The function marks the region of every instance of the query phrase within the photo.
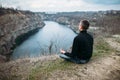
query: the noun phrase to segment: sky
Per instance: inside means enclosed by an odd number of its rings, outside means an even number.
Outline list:
[[[29,10],[35,12],[64,12],[79,11],[98,11],[103,10],[101,11],[110,10],[120,10],[120,0],[0,0],[0,5],[2,5],[4,7],[11,7],[23,10]]]

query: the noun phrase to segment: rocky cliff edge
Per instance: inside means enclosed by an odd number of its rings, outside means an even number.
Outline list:
[[[15,44],[16,44],[15,41],[17,37],[24,34],[39,28],[41,28],[45,25],[43,21],[40,16],[39,14],[39,16],[32,12],[28,11],[23,11],[11,9],[0,8],[0,59],[4,61],[4,60],[9,59],[5,57],[9,56],[12,52],[13,51],[12,49]]]

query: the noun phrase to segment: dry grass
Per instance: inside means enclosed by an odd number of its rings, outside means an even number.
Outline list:
[[[58,55],[54,55],[38,58],[28,59],[12,61],[4,64],[1,64],[0,69],[0,80],[107,80],[111,79],[115,80],[119,80],[120,77],[117,75],[120,75],[120,66],[119,68],[120,61],[120,57],[117,55],[111,53],[116,53],[116,51],[115,49],[111,47],[111,42],[109,42],[110,44],[107,44],[109,43],[105,41],[107,40],[103,38],[96,38],[94,48],[95,49],[93,55],[93,56],[90,62],[86,64],[76,64],[62,60],[63,59],[58,58]],[[107,39],[114,43],[111,39]]]
[[[50,61],[44,64],[45,65],[41,67],[40,65],[39,65],[33,69],[30,75],[29,74],[29,79],[32,80],[50,80],[48,79],[53,80],[53,79],[56,80],[67,80],[65,79],[73,80],[80,80],[79,76],[80,78],[81,76],[82,80],[93,80],[93,79],[83,78],[82,75],[86,75],[88,76],[89,74],[87,74],[86,70],[87,70],[88,66],[90,66],[90,65],[95,67],[96,69],[101,68],[97,65],[98,63],[100,67],[102,64],[102,63],[106,65],[102,66],[102,67],[106,68],[108,65],[109,64],[114,64],[109,61],[105,59],[108,63],[108,64],[101,62],[100,64],[99,62],[101,59],[102,57],[103,59],[107,56],[112,55],[110,54],[117,50],[115,50],[107,43],[103,37],[98,37],[100,38],[96,38],[95,41],[94,50],[93,57],[91,61],[93,61],[91,64],[91,62],[87,64],[83,65],[79,65],[64,61],[60,59],[57,59],[53,61]],[[79,74],[77,71],[78,68],[81,72]],[[98,78],[94,76],[94,79],[99,80],[100,79],[95,79]],[[90,73],[91,69],[90,71],[88,68],[89,72],[88,70],[88,73]],[[71,75],[72,76],[75,78],[72,79]],[[93,70],[92,73],[94,74]],[[110,60],[112,60],[111,57]],[[100,74],[98,73],[97,73],[98,75]],[[100,76],[102,76],[101,73]],[[92,77],[91,75],[90,77]],[[97,67],[99,68],[96,68]]]
[[[106,43],[108,42],[103,38],[105,37],[97,37],[96,39],[95,37],[94,46],[93,53],[93,57],[98,57],[107,55],[114,51],[114,49],[108,44],[110,43]]]

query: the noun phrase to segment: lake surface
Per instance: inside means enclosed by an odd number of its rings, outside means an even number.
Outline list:
[[[47,24],[34,35],[29,38],[25,41],[19,46],[15,49],[11,58],[14,59],[16,59],[28,57],[37,57],[42,55],[57,54],[58,54],[60,49],[62,48],[66,50],[70,48],[72,45],[73,40],[76,35],[71,29],[64,25],[62,25],[52,21],[45,21],[45,24]]]

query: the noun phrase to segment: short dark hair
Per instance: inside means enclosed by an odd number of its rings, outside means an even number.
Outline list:
[[[81,20],[80,23],[83,29],[86,30],[89,28],[90,23],[86,20]]]

